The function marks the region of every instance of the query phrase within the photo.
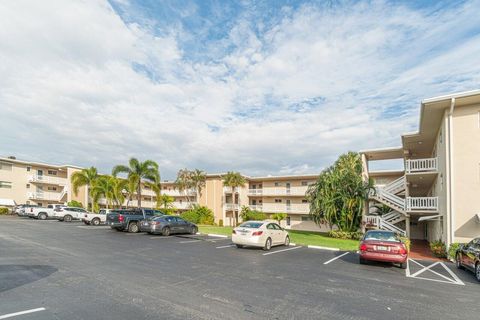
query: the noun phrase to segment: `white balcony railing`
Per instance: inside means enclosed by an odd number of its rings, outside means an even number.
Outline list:
[[[309,212],[309,204],[307,203],[290,204],[290,205],[285,204],[271,203],[273,204],[263,203],[262,207],[262,211],[264,212],[273,213],[291,213],[308,214]]]
[[[428,172],[436,172],[437,170],[437,158],[426,158],[422,159],[408,159],[405,164],[407,173]]]
[[[225,203],[224,206],[225,210],[229,211],[232,210],[240,210],[240,205],[238,204]]]
[[[29,199],[38,200],[44,200],[57,201],[61,201],[60,194],[62,193],[48,192],[28,192],[27,195]]]
[[[28,177],[28,181],[31,182],[60,185],[67,185],[68,180],[67,178],[55,177],[52,176],[40,175],[35,174]]]
[[[162,189],[161,194],[166,194],[170,196],[177,197],[183,197],[188,196],[192,197],[196,195],[196,191],[192,189],[192,190],[179,191],[178,189],[172,189],[170,190],[163,190]],[[143,189],[142,191],[142,195],[145,196],[156,196],[155,192],[153,190],[149,189]]]
[[[232,187],[224,186],[223,189],[224,193],[232,193]],[[238,188],[236,186],[234,189],[233,187],[233,192],[236,192],[234,193],[238,192]]]
[[[287,187],[279,188],[271,188],[267,187],[260,189],[249,189],[248,194],[252,196],[257,195],[273,196],[292,195],[304,196],[306,194],[308,187],[306,186],[298,186],[300,187],[296,187],[286,188]]]
[[[262,211],[263,211],[263,206],[261,205],[249,205],[249,207],[251,210]]]
[[[438,211],[438,197],[407,197],[406,202],[406,211]]]

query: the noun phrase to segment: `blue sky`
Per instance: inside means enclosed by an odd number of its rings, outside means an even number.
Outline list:
[[[419,102],[427,97],[480,88],[480,38],[479,1],[367,1],[141,1],[123,0],[65,1],[55,0],[44,2],[22,0],[0,4],[0,106],[3,121],[0,138],[0,155],[57,163],[69,163],[85,166],[95,165],[103,172],[109,172],[113,165],[126,162],[130,156],[159,161],[163,178],[173,178],[177,170],[183,167],[204,169],[209,172],[237,170],[249,175],[315,173],[327,166],[345,151],[400,145],[400,134],[418,129]]]

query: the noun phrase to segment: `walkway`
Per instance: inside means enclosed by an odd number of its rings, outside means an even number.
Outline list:
[[[429,244],[426,240],[411,240],[411,246],[409,256],[409,258],[419,260],[443,261],[448,261],[445,259],[443,259],[435,257],[432,253],[430,249]]]

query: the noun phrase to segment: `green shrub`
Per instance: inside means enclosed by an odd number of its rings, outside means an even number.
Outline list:
[[[349,239],[356,240],[360,240],[363,235],[363,233],[361,232],[351,232],[335,230],[333,230],[328,232],[328,236],[332,238],[343,239]]]
[[[5,207],[0,207],[0,215],[10,214],[9,213],[9,209]]]
[[[218,225],[219,227],[223,227],[224,226],[223,219],[220,219]]]
[[[67,206],[72,207],[83,208],[83,204],[81,202],[74,200],[72,200],[67,203]]]
[[[448,258],[452,260],[455,260],[456,256],[456,252],[460,246],[462,244],[458,243],[452,243],[448,249]]]
[[[200,224],[213,225],[214,223],[214,216],[212,211],[207,207],[203,206],[197,206],[199,205],[195,206],[191,209],[181,214],[181,216],[183,219],[196,224]]]
[[[400,237],[400,240],[404,243],[406,248],[408,252],[410,252],[411,244],[411,240],[409,238],[405,237]]]
[[[280,224],[283,219],[284,221],[287,217],[287,214],[285,213],[278,213],[271,215],[270,218],[275,220]]]
[[[430,248],[434,256],[438,257],[439,258],[446,258],[447,256],[447,252],[445,243],[444,243],[440,240],[436,240],[438,241],[434,241],[430,242]]]
[[[265,213],[259,211],[253,210],[246,206],[243,206],[241,211],[240,214],[241,217],[243,221],[258,220],[263,220],[267,219],[267,217]]]

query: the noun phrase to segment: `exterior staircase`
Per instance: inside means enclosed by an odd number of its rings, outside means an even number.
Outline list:
[[[402,236],[406,236],[406,231],[402,229],[394,224],[399,222],[405,220],[405,216],[397,212],[395,214],[395,218],[389,217],[391,218],[390,222],[382,216],[369,215],[365,217],[365,222],[367,227],[372,228],[383,230],[387,230],[395,232]]]

